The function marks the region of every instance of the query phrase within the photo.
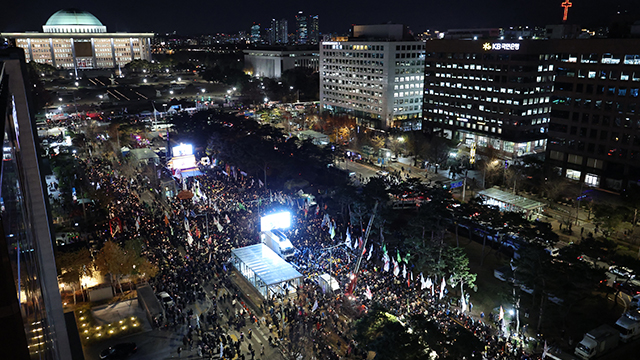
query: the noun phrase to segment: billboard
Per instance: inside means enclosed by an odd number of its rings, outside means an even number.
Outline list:
[[[280,212],[282,213],[277,213],[264,216],[261,219],[261,232],[268,231],[274,229],[285,229],[291,227],[291,216],[289,212]]]

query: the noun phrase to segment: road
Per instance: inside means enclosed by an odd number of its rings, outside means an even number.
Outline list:
[[[183,347],[182,338],[188,331],[188,324],[174,329],[161,330],[157,329],[150,331],[131,335],[115,339],[110,339],[84,347],[85,360],[99,360],[99,353],[109,346],[123,342],[133,342],[137,344],[138,349],[137,353],[126,359],[135,360],[146,360],[175,359],[179,358],[177,352],[178,347]],[[240,348],[246,359],[251,359],[249,348],[249,343],[254,350],[257,358],[264,359],[285,360],[279,349],[270,346],[268,341],[269,331],[265,326],[252,324],[248,321],[246,326],[240,330],[246,334]],[[219,301],[217,310],[219,314],[218,322],[223,329],[228,329],[228,321],[230,316],[234,316],[235,312],[230,302]],[[211,308],[213,293],[213,287],[209,283],[206,287],[207,299],[203,301],[199,301],[186,308],[194,310],[194,314],[206,313]],[[195,346],[191,350],[183,349],[180,359],[201,359]],[[231,329],[225,332],[236,342],[240,337],[240,332]],[[224,293],[231,293],[225,288],[221,288],[215,296],[219,297]],[[251,340],[246,337],[250,328],[253,334]],[[191,320],[191,326],[196,327],[196,320]],[[197,344],[198,335],[194,335],[194,344]],[[260,352],[263,345],[265,353],[261,357]],[[219,353],[216,348],[215,353]],[[233,359],[238,359],[237,355]]]

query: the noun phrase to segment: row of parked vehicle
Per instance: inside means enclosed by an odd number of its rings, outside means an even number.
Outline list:
[[[615,277],[613,287],[632,296],[627,310],[620,317],[613,326],[604,324],[586,333],[583,338],[576,346],[574,353],[579,359],[595,359],[612,351],[620,345],[620,342],[626,343],[640,337],[640,288],[630,281],[636,277],[634,271],[625,267],[615,265],[608,267],[608,272]],[[556,360],[571,360],[576,358],[569,354],[564,354],[553,351],[547,352],[547,357]],[[596,266],[595,262],[592,263]]]

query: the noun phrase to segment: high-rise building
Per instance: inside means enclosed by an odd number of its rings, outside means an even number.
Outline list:
[[[269,36],[269,41],[268,41],[270,45],[286,45],[288,42],[288,23],[286,19],[277,20],[272,18],[271,23],[271,28]]]
[[[422,95],[424,80],[424,42],[413,40],[404,24],[387,24],[383,25],[354,25],[353,37],[339,41],[323,42],[320,47],[320,102],[322,110],[337,114],[346,114],[355,118],[358,125],[381,129],[396,127],[406,130],[419,130],[422,125]]]
[[[525,40],[521,41],[473,40],[431,40],[425,42],[425,75],[423,125],[424,131],[461,142],[470,147],[475,145],[481,154],[492,149],[496,155],[504,159],[510,159],[529,154],[544,153],[546,146],[547,130],[551,108],[550,99],[553,88],[554,62],[546,41]]]
[[[299,45],[303,45],[308,43],[308,18],[304,15],[302,11],[299,11],[295,18],[296,18],[296,43]]]
[[[308,30],[308,42],[311,44],[318,44],[319,42],[319,22],[318,15],[310,15],[309,17]]]
[[[276,39],[277,43],[282,44],[284,45],[289,43],[288,25],[288,21],[285,19],[281,19],[279,23],[277,35]]]
[[[43,27],[43,33],[30,32],[20,33],[0,33],[0,37],[12,39],[16,46],[24,50],[27,62],[33,61],[67,69],[76,69],[74,70],[101,68],[115,68],[126,64],[136,59],[151,60],[151,52],[150,39],[155,35],[151,33],[107,33],[106,28],[95,16],[87,12],[75,9],[64,9],[53,14]]]
[[[250,38],[250,42],[253,44],[257,44],[261,42],[260,24],[254,22],[252,26],[251,25]]]
[[[547,164],[568,178],[580,181],[583,185],[617,191],[628,188],[631,184],[640,185],[640,112],[640,39],[580,39],[549,41],[555,55],[556,79],[551,104],[551,121],[548,134]]]
[[[2,130],[3,155],[0,180],[0,320],[0,344],[3,350],[3,359],[25,359],[64,360],[72,358],[58,285],[51,235],[52,225],[47,206],[47,194],[36,148],[34,122],[31,117],[27,94],[30,88],[25,83],[26,67],[23,49],[14,48],[0,51],[0,113],[2,117]]]

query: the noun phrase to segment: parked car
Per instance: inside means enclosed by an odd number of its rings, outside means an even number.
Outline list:
[[[634,271],[628,268],[620,266],[614,265],[609,267],[609,272],[617,276],[626,278],[630,278],[633,276],[635,276]]]
[[[389,172],[384,170],[379,170],[375,173],[379,176],[385,176],[389,175]]]
[[[639,287],[628,282],[614,282],[613,287],[618,290],[633,297],[640,294],[640,287]]]
[[[587,264],[591,267],[595,267],[596,265],[596,263],[594,259],[588,256],[583,254],[583,255],[578,256],[578,260],[583,262]]]
[[[136,353],[137,349],[136,343],[120,343],[109,347],[104,350],[100,353],[100,359],[119,359],[124,358]]]
[[[168,293],[163,291],[158,294],[158,296],[161,302],[162,303],[166,306],[172,306],[175,304],[172,298]]]

